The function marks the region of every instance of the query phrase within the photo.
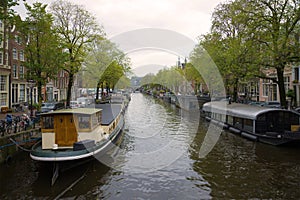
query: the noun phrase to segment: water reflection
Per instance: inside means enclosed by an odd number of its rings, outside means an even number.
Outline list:
[[[300,184],[300,169],[299,149],[291,148],[286,148],[276,147],[250,141],[228,132],[223,132],[216,146],[205,158],[201,159],[197,158],[198,149],[192,148],[191,158],[195,161],[193,165],[193,169],[203,176],[209,182],[211,189],[211,196],[218,198],[235,198],[239,199],[250,198],[262,198],[291,199],[298,198],[300,195],[298,188]],[[201,134],[197,134],[197,139],[193,142],[198,143],[198,137],[201,141]]]
[[[170,165],[183,155],[187,151],[188,145],[197,132],[199,120],[199,113],[185,113],[173,108],[168,104],[164,104],[163,102],[148,96],[144,96],[141,94],[134,94],[134,96],[126,113],[126,129],[128,129],[127,134],[132,139],[131,146],[132,151],[126,152],[117,156],[124,156],[126,161],[120,170],[131,173],[145,173],[162,169]]]

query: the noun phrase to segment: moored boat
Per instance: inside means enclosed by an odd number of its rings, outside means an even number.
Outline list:
[[[204,104],[202,110],[205,118],[208,120],[229,130],[229,131],[242,136],[251,140],[259,141],[265,143],[275,145],[281,145],[295,143],[300,143],[300,114],[296,112],[289,110],[274,108],[261,107],[243,104],[239,104],[235,103],[229,104],[224,101],[212,101]]]
[[[45,163],[53,163],[53,169],[52,186],[57,179],[60,168],[68,165],[73,166],[77,166],[88,161],[94,157],[98,158],[114,147],[121,135],[124,124],[124,116],[125,108],[124,104],[102,104],[97,108],[81,108],[57,110],[55,111],[41,114],[41,127],[42,137],[40,141],[33,146],[29,156],[34,160]]]
[[[43,114],[41,114],[41,124],[42,138],[40,142],[34,145],[30,154],[31,158],[38,161],[63,161],[76,160],[86,158],[105,150],[119,135],[124,125],[123,112],[122,105],[116,104],[105,104],[104,109],[92,108],[85,108],[67,109],[59,110]]]

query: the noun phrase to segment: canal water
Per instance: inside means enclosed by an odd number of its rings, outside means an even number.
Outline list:
[[[185,112],[161,101],[139,93],[134,93],[125,115],[126,125],[119,145],[102,158],[98,158],[74,168],[61,173],[55,185],[50,187],[52,167],[31,161],[28,152],[22,152],[17,155],[8,163],[0,166],[0,199],[136,199],[244,199],[248,198],[271,199],[300,199],[300,148],[290,147],[276,147],[250,141],[225,131],[221,133],[219,129],[211,125],[199,117],[199,113],[193,113]],[[77,181],[71,188],[68,187]]]

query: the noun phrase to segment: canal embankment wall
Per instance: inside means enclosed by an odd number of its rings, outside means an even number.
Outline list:
[[[204,103],[211,101],[211,98],[208,96],[204,96],[186,95],[171,95],[167,96],[163,95],[162,96],[158,95],[152,95],[154,97],[162,100],[168,103],[176,105],[177,107],[182,109],[186,111],[197,111],[201,110]],[[145,94],[151,95],[152,94],[150,93],[145,93],[144,91],[144,95]]]
[[[31,129],[24,131],[16,133],[4,135],[5,136],[0,137],[0,163],[8,162],[17,152],[27,150],[29,151],[31,147],[41,136],[40,128],[33,128],[35,129]]]

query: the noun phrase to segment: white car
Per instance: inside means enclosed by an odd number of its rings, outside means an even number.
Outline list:
[[[70,101],[70,107],[73,108],[78,108],[79,106],[79,102],[77,101]]]

